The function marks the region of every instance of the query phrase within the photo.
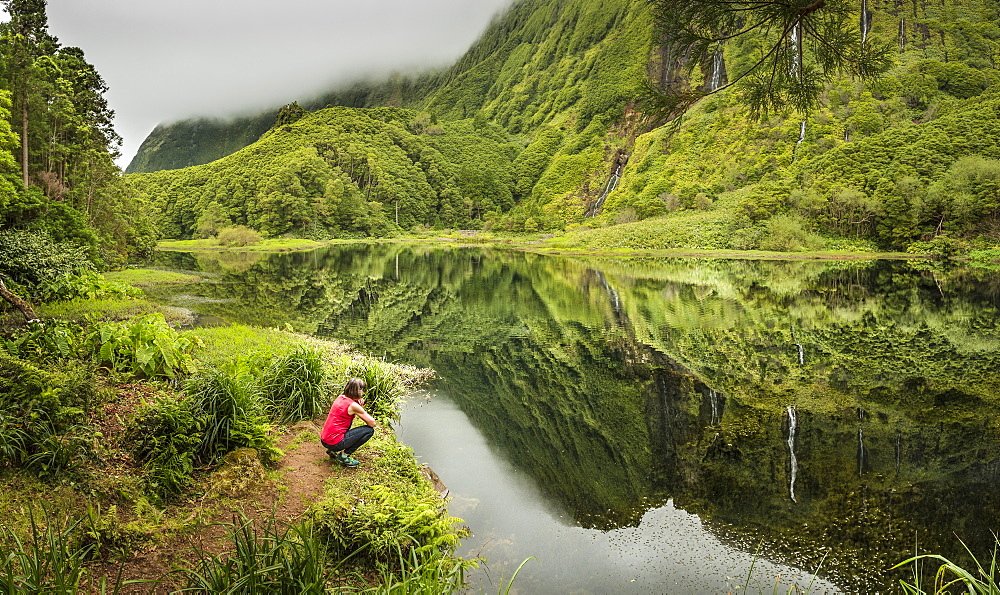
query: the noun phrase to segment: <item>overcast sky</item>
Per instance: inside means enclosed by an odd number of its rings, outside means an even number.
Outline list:
[[[472,44],[496,13],[513,0],[108,0],[47,0],[50,30],[64,46],[80,46],[111,88],[106,97],[116,113],[116,129],[124,138],[120,166],[126,166],[142,141],[157,124],[197,115],[224,116],[307,98],[332,87],[336,83],[367,75],[450,64]]]

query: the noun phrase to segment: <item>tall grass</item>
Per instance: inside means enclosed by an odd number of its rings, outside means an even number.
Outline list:
[[[433,595],[456,592],[465,587],[465,574],[468,569],[475,566],[477,562],[419,552],[415,547],[404,553],[402,548],[396,547],[397,558],[392,564],[378,563],[379,584],[359,592],[368,595]]]
[[[191,378],[185,385],[185,390],[191,399],[191,410],[197,416],[204,417],[204,431],[196,452],[201,460],[214,463],[226,453],[236,448],[244,446],[261,449],[266,452],[272,448],[267,435],[270,429],[263,411],[263,404],[252,378],[246,375],[233,375],[215,368],[208,368]]]
[[[353,363],[348,367],[346,374],[348,378],[356,377],[361,378],[366,382],[367,388],[365,392],[365,409],[380,422],[398,421],[400,412],[399,407],[404,388],[402,382],[391,365],[383,361],[375,359],[368,359]]]
[[[291,353],[274,359],[258,378],[259,389],[268,405],[269,414],[273,420],[283,423],[288,423],[313,419],[320,415],[328,404],[324,389],[326,377],[323,360],[318,351],[305,347],[300,347]]]
[[[963,547],[969,554],[975,566],[974,571],[965,568],[940,555],[934,554],[916,555],[896,565],[893,569],[912,565],[913,577],[912,582],[900,581],[903,592],[912,595],[943,595],[947,593],[962,591],[974,595],[1000,595],[1000,585],[997,580],[998,562],[998,552],[1000,552],[1000,539],[994,533],[995,541],[988,567],[984,566],[962,541]],[[940,563],[935,573],[930,586],[924,587],[921,566],[925,562]]]
[[[87,547],[79,548],[75,546],[74,533],[79,523],[78,519],[66,519],[60,522],[45,514],[44,523],[38,521],[33,510],[29,508],[29,534],[25,540],[4,523],[0,523],[0,532],[9,544],[5,551],[0,554],[0,593],[75,593],[88,573],[83,565],[91,549]]]
[[[272,517],[259,528],[242,514],[229,525],[228,537],[232,542],[233,550],[219,555],[198,551],[200,560],[195,567],[178,571],[184,577],[185,585],[181,591],[209,593],[324,593],[329,576],[327,555],[323,543],[310,522],[287,526],[276,522]]]

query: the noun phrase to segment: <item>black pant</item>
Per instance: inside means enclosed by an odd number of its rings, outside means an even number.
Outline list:
[[[347,431],[341,441],[335,444],[329,444],[321,440],[321,442],[326,448],[328,452],[331,456],[338,451],[342,451],[347,455],[351,455],[374,435],[374,428],[366,425],[362,425],[351,429]]]

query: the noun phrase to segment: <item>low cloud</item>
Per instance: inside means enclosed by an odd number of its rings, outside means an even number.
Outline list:
[[[285,0],[281,2],[254,0],[175,0],[169,3],[144,0],[48,0],[50,30],[65,45],[80,46],[111,87],[107,97],[116,114],[116,127],[125,140],[121,165],[126,165],[146,135],[158,124],[193,116],[225,116],[243,114],[258,108],[309,98],[338,84],[362,77],[448,65],[473,43],[496,13],[510,4],[512,0]]]

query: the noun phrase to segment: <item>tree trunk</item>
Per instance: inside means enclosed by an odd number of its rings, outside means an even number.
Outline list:
[[[22,122],[21,146],[22,150],[21,160],[23,184],[27,189],[28,183],[28,117],[27,96],[25,92],[22,102],[21,118]]]
[[[0,296],[5,300],[21,311],[27,321],[37,320],[38,318],[33,309],[31,304],[16,295],[8,289],[2,279],[0,279]]]

